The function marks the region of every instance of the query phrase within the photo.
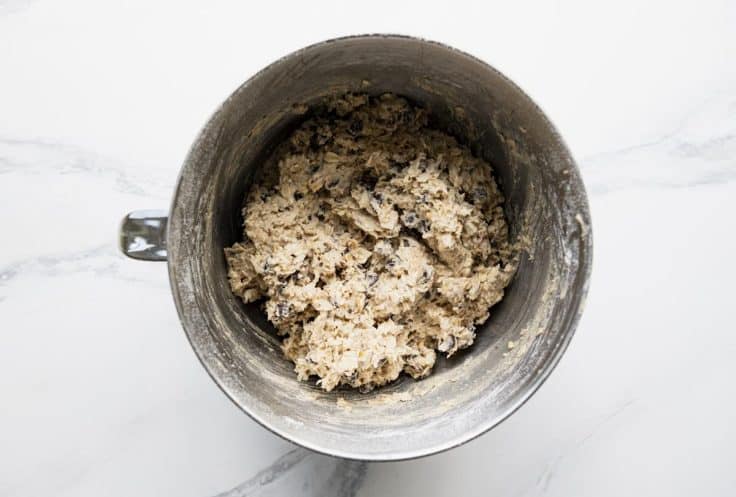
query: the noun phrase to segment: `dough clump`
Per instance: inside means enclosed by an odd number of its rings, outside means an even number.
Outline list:
[[[427,112],[390,93],[377,97],[349,94],[331,99],[317,109],[277,150],[258,181],[250,190],[244,206],[244,240],[225,249],[231,291],[246,303],[263,299],[266,316],[284,338],[282,347],[301,381],[317,375],[319,384],[326,392],[344,384],[367,391],[396,379],[403,371],[417,380],[430,374],[439,352],[449,356],[473,343],[476,327],[489,318],[489,308],[501,300],[517,266],[502,206],[504,200],[487,162],[478,158],[449,135],[429,127]]]

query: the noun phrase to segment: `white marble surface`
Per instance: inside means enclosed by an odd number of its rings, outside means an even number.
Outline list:
[[[736,494],[736,435],[734,289],[736,278],[736,4],[732,1],[671,2],[458,2],[299,2],[290,7],[280,2],[200,2],[0,0],[0,490],[0,496],[121,496],[408,495],[441,496],[702,495],[723,496]],[[401,32],[445,42],[484,58],[518,82],[551,115],[577,157],[590,193],[594,228],[595,260],[589,304],[572,345],[552,377],[526,406],[493,432],[450,452],[416,461],[369,465],[336,460],[299,450],[255,424],[224,397],[200,367],[179,326],[163,265],[126,261],[116,250],[116,232],[121,215],[134,208],[167,207],[179,165],[196,133],[214,107],[247,77],[282,54],[328,37],[364,32]]]

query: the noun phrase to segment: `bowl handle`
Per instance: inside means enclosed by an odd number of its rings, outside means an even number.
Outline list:
[[[166,235],[168,218],[165,210],[137,210],[126,215],[122,221],[120,229],[120,249],[128,257],[139,260],[152,261],[167,261]]]

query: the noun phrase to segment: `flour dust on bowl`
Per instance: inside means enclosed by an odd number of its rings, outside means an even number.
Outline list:
[[[428,455],[462,444],[497,425],[528,399],[549,375],[571,340],[587,292],[592,252],[590,220],[584,188],[573,159],[553,126],[541,111],[515,84],[486,64],[466,54],[437,43],[402,36],[374,35],[342,38],[313,45],[278,60],[247,81],[228,98],[203,128],[181,171],[168,217],[157,212],[131,213],[124,222],[121,235],[122,250],[134,259],[167,260],[172,290],[181,321],[196,354],[213,379],[234,403],[265,427],[291,441],[328,455],[365,460],[398,460]],[[449,359],[439,359],[430,377],[417,381],[405,377],[367,393],[338,388],[326,393],[313,382],[296,381],[293,364],[284,357],[280,340],[257,303],[244,305],[230,290],[224,250],[242,239],[242,201],[276,147],[305,120],[304,110],[335,95],[349,93],[375,95],[398,94],[428,111],[436,127],[452,135],[492,165],[505,199],[505,210],[511,239],[525,247],[504,299],[492,308],[490,319],[478,327],[474,344]]]

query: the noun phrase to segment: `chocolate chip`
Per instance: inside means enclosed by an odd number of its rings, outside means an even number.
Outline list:
[[[320,148],[321,144],[319,142],[319,138],[317,134],[316,133],[311,135],[309,143],[309,147],[312,151],[316,151]]]
[[[413,227],[417,222],[417,218],[415,213],[413,212],[407,212],[409,213],[405,213],[402,217],[402,221],[405,225],[409,227]]]
[[[340,181],[339,178],[333,178],[326,185],[328,189],[330,189],[334,188],[338,185]]]
[[[369,191],[372,191],[377,183],[378,178],[368,171],[365,171],[358,179],[358,183]]]
[[[401,161],[391,158],[390,157],[389,162],[390,169],[396,172],[399,172],[406,168],[407,164],[405,161]]]
[[[315,174],[321,168],[321,164],[317,163],[310,165],[309,172],[311,174]]]
[[[410,243],[408,239],[404,238],[403,240],[402,238],[402,243],[404,247],[409,247],[410,245]]]
[[[349,133],[354,136],[359,134],[362,131],[363,127],[363,121],[357,118],[353,119],[355,120],[352,120],[348,128]]]
[[[279,302],[276,307],[276,313],[278,318],[282,319],[286,317],[290,314],[291,310],[291,306],[289,303],[285,302]]]
[[[296,191],[293,196],[295,201],[297,201],[303,198],[304,195],[301,192],[297,191]]]
[[[476,186],[473,190],[471,196],[470,201],[476,203],[474,202],[484,203],[488,198],[488,193],[484,187],[480,186]]]

